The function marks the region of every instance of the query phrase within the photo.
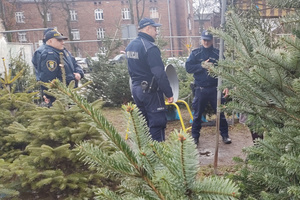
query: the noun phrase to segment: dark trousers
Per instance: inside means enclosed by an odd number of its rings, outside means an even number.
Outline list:
[[[132,89],[132,94],[135,102],[137,106],[146,120],[149,128],[152,139],[160,142],[165,140],[165,130],[167,122],[166,113],[166,107],[165,105],[163,93],[161,91],[153,92],[147,93],[149,92],[143,92],[141,86],[133,86]]]
[[[200,137],[201,123],[201,117],[208,103],[210,103],[210,104],[216,114],[217,102],[217,88],[215,87],[209,87],[205,88],[201,87],[196,87],[195,90],[195,96],[192,105],[194,112],[192,128],[192,137],[194,138],[198,138]],[[225,117],[224,113],[220,113],[220,133],[222,137],[228,137],[228,124]],[[220,103],[224,103],[225,99],[223,98],[222,98]]]

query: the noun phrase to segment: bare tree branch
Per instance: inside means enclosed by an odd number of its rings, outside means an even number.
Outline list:
[[[43,27],[46,28],[48,27],[47,20],[47,14],[51,8],[53,3],[52,4],[51,0],[34,0],[35,3],[39,13],[43,20]]]

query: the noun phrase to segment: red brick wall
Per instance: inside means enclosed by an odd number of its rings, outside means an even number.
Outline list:
[[[72,29],[78,29],[80,33],[80,40],[96,40],[96,30],[101,27],[105,29],[105,36],[120,38],[121,34],[121,24],[130,24],[132,20],[121,20],[121,8],[129,8],[128,0],[108,0],[104,1],[88,0],[76,0],[70,4],[70,8],[77,11],[78,21],[70,22]],[[166,56],[170,56],[170,37],[170,27],[172,34],[173,51],[174,55],[183,54],[187,53],[186,44],[190,43],[188,38],[178,38],[177,36],[185,37],[184,36],[194,35],[194,31],[188,31],[188,18],[191,18],[192,28],[194,25],[192,4],[192,0],[169,0],[170,12],[170,25],[169,27],[168,4],[168,0],[146,0],[145,3],[144,17],[150,17],[150,7],[158,7],[159,18],[154,20],[162,24],[160,32],[167,44],[168,45],[161,50],[165,52]],[[18,3],[15,10],[24,12],[25,19],[25,23],[16,23],[15,27],[10,28],[13,30],[43,28],[43,24],[42,19],[34,2]],[[62,8],[61,1],[56,1],[52,6],[50,10],[52,20],[48,23],[47,27],[56,27],[62,33],[67,36],[69,36],[66,23],[67,15],[66,11]],[[79,50],[82,57],[87,55],[94,56],[98,49],[101,45],[101,41],[95,41],[91,42],[74,43]],[[27,38],[27,42],[36,44],[43,38],[43,31],[28,31],[26,34]],[[104,20],[100,21],[96,21],[94,15],[94,10],[98,8],[102,9],[104,12]],[[124,41],[124,45],[119,50],[124,50],[129,41]],[[187,11],[187,2],[190,2],[190,16]],[[135,16],[136,16],[135,5],[133,7]],[[67,48],[71,50],[69,44],[66,44]],[[135,24],[137,25],[137,19],[135,18]],[[140,5],[140,14],[142,9]]]

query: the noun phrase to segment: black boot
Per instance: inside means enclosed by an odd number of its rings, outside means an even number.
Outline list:
[[[199,142],[199,137],[195,138],[193,138],[194,140],[194,142],[197,146],[198,148]]]
[[[228,137],[223,137],[223,142],[226,144],[231,144],[231,139]]]

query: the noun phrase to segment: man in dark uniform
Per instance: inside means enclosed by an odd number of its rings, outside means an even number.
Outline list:
[[[165,129],[167,121],[166,114],[166,109],[164,95],[165,95],[169,103],[173,103],[173,93],[165,71],[164,65],[161,58],[161,54],[159,48],[154,44],[157,33],[155,28],[162,25],[155,23],[152,19],[144,18],[139,22],[139,30],[138,37],[129,44],[126,49],[126,55],[128,62],[128,69],[132,82],[132,95],[137,106],[147,121],[148,126],[153,140],[160,141],[165,141]]]
[[[201,126],[201,116],[209,102],[216,113],[217,105],[217,88],[218,82],[217,78],[210,76],[208,72],[210,67],[216,66],[217,62],[219,59],[219,50],[213,47],[213,36],[207,31],[203,31],[201,36],[201,40],[202,46],[192,51],[189,57],[186,62],[185,68],[188,73],[193,73],[195,81],[195,94],[192,106],[194,110],[194,114],[192,128],[192,137],[194,138],[194,142],[198,145],[199,141]],[[230,144],[231,140],[228,135],[228,125],[224,113],[220,113],[220,133],[225,144]],[[225,93],[225,98],[228,94],[228,89],[226,89],[222,92]],[[221,102],[224,103],[225,99],[222,98]]]
[[[63,54],[63,62],[66,75],[66,81],[67,85],[73,80],[75,80],[75,87],[79,86],[78,85],[78,81],[85,76],[84,75],[82,68],[76,63],[75,59],[64,47],[64,41],[68,37],[63,36],[55,29],[46,32],[44,36],[45,45],[44,49],[41,53],[37,62],[38,70],[38,74],[41,81],[45,82],[49,82],[56,78],[62,81],[62,72],[60,66],[59,67],[60,61],[60,52],[64,53]],[[54,97],[44,94],[43,96],[46,103],[51,106],[55,99]],[[47,90],[43,85],[41,90]]]
[[[40,81],[39,72],[40,70],[38,68],[38,61],[40,60],[40,56],[42,52],[45,48],[46,43],[44,39],[43,40],[43,44],[35,51],[33,56],[32,61],[33,64],[35,69],[36,79],[38,81]],[[49,31],[53,30],[55,28],[48,28],[44,31],[44,35]]]

